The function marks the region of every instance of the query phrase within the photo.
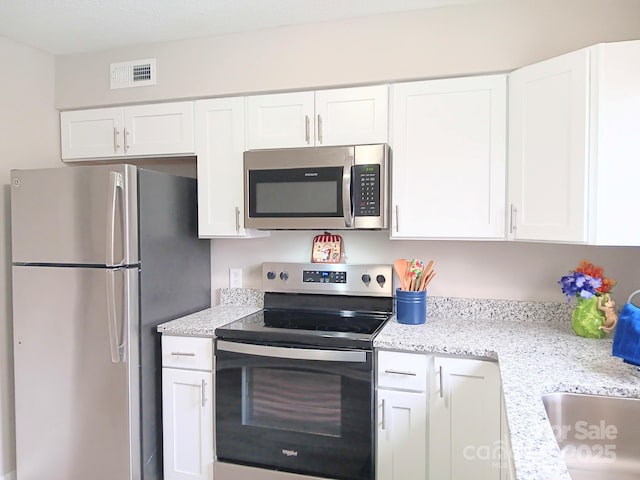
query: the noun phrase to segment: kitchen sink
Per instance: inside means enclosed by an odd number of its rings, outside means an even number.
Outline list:
[[[573,480],[636,480],[640,479],[640,399],[568,393],[552,393],[541,396],[550,422],[572,479]]]

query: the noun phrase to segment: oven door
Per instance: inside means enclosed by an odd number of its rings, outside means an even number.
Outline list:
[[[244,155],[245,201],[245,227],[261,229],[347,229],[353,228],[354,209],[352,203],[352,167],[354,163],[354,147],[325,147],[317,148],[247,151]]]
[[[280,347],[240,343],[218,340],[216,350],[216,453],[219,461],[345,480],[373,480],[373,380],[372,353],[368,351],[339,351]]]

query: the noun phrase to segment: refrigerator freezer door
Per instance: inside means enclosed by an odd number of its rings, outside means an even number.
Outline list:
[[[138,269],[73,268],[40,266],[13,266],[14,345],[17,480],[140,480],[138,342],[138,315],[137,311]],[[114,335],[122,355],[114,361],[111,347]],[[113,280],[113,296],[107,294],[107,284]]]
[[[138,263],[137,218],[137,168],[130,165],[64,167],[52,169],[16,170],[11,171],[12,259],[14,263],[45,264],[127,265]]]

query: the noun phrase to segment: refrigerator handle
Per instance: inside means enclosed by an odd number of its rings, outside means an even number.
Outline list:
[[[106,269],[107,279],[106,285],[107,291],[107,318],[109,334],[109,343],[112,363],[120,363],[120,346],[118,343],[118,320],[115,290],[115,280],[116,270]]]
[[[124,194],[123,178],[122,174],[114,171],[111,171],[109,177],[109,196],[107,217],[106,262],[108,266],[115,266],[124,264],[124,258],[117,262],[116,262],[115,258],[116,238],[115,240],[116,230],[117,202],[118,196],[118,189]],[[122,194],[119,198],[124,198]]]

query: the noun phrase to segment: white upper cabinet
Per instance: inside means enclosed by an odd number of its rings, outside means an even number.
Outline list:
[[[145,105],[126,107],[124,111],[125,126],[124,154],[129,155],[143,156],[148,155],[166,155],[189,154],[194,152],[194,133],[193,102],[178,102],[161,104]]]
[[[316,146],[329,145],[365,144],[388,143],[388,87],[384,85],[343,89],[315,91],[315,108]]]
[[[294,93],[272,94],[247,97],[248,130],[247,134],[248,140],[248,149],[258,149],[311,146],[315,144],[315,130],[313,125],[314,117],[314,92],[298,92]]]
[[[637,187],[640,181],[640,135],[636,132],[640,121],[640,40],[598,45],[525,67],[510,74],[509,167],[510,239],[607,245],[640,245],[640,223],[630,221],[629,214],[640,202]]]
[[[392,113],[393,121],[390,143],[393,151],[392,170],[392,238],[442,238],[497,239],[505,238],[506,162],[506,75],[501,75],[482,76],[403,83],[392,85]]]
[[[61,138],[62,160],[83,159],[101,157],[120,156],[124,150],[122,140],[124,125],[124,108],[111,108],[61,112],[60,116],[61,126]]]
[[[198,231],[200,237],[234,237],[265,236],[269,233],[244,229],[243,160],[243,154],[245,143],[245,101],[243,97],[202,100],[195,102],[196,145],[198,189]]]
[[[386,143],[388,138],[388,88],[385,84],[380,86],[337,89],[312,92],[300,92],[251,96],[247,98],[248,149],[257,149],[380,143]]]
[[[510,131],[509,136],[509,176],[510,230],[514,239],[533,240],[586,241],[588,143],[589,63],[589,50],[585,49],[520,69],[512,73],[509,78]]]
[[[61,147],[63,160],[71,161],[129,156],[133,157],[189,155],[194,153],[194,137],[193,102],[175,102],[169,103],[61,112]]]

